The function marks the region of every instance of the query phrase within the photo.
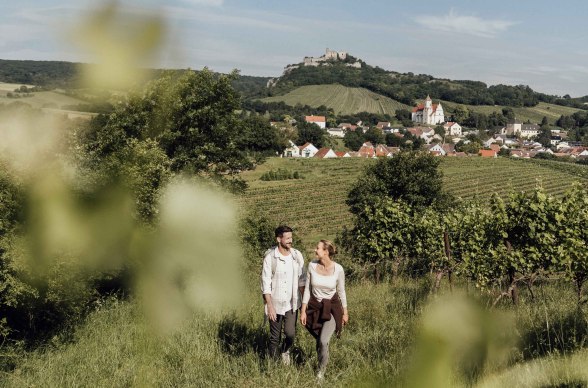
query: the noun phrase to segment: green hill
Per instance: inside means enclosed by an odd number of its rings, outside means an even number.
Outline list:
[[[436,100],[450,101],[455,103],[471,105],[503,105],[511,107],[531,107],[536,106],[538,102],[544,102],[573,107],[579,109],[586,109],[584,103],[587,97],[579,98],[564,98],[537,92],[525,85],[487,85],[481,81],[440,79],[427,74],[401,73],[371,66],[364,62],[348,55],[345,60],[328,60],[317,66],[306,66],[302,63],[290,66],[288,70],[282,76],[271,81],[271,86],[268,91],[272,96],[283,95],[301,86],[314,85],[339,84],[350,87],[362,87],[408,105],[412,106],[427,95]],[[347,66],[357,61],[361,64],[360,68]]]
[[[533,123],[540,123],[543,117],[547,117],[548,121],[552,124],[563,115],[571,115],[576,112],[579,112],[577,108],[570,107],[547,103],[543,102],[539,102],[536,106],[530,107],[509,107],[514,111],[516,118],[522,121],[530,121]],[[501,105],[463,105],[474,112],[481,113],[488,115],[494,112],[501,113],[503,108],[507,108],[507,106]],[[447,101],[441,101],[443,107],[446,113],[453,111],[458,104]]]
[[[365,111],[370,113],[394,115],[397,109],[411,109],[412,107],[364,88],[349,87],[336,84],[329,85],[311,85],[299,87],[283,95],[260,99],[265,103],[282,102],[292,107],[298,104],[316,107],[323,105],[332,109],[337,114],[352,114]],[[543,117],[547,117],[549,122],[553,124],[561,115],[571,115],[579,110],[576,108],[563,106],[543,102],[539,102],[535,107],[510,107],[518,119],[524,121],[529,120],[534,123],[540,123]],[[488,115],[494,112],[501,113],[503,108],[508,108],[503,105],[462,105],[471,111]],[[448,101],[441,101],[446,113],[451,113],[458,104]]]
[[[278,102],[282,101],[291,106],[298,104],[316,107],[324,105],[328,108],[332,108],[336,114],[352,114],[360,112],[365,112],[394,115],[397,109],[409,109],[408,105],[399,102],[387,97],[375,93],[364,88],[348,87],[336,84],[330,85],[315,85],[303,86],[293,90],[285,95],[270,97],[262,99],[263,102]]]

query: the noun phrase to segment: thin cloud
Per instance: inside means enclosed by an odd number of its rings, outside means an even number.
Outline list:
[[[491,38],[518,23],[505,20],[486,20],[476,16],[467,16],[458,14],[451,9],[448,14],[443,16],[431,15],[425,15],[414,17],[415,22],[425,27],[433,30],[472,35],[480,37]]]
[[[183,3],[200,6],[210,6],[219,7],[223,5],[224,4],[224,0],[181,0]]]
[[[276,21],[270,21],[273,19],[266,19],[252,15],[245,14],[237,15],[232,15],[225,13],[208,12],[200,10],[195,10],[179,7],[168,6],[163,8],[170,20],[184,20],[209,24],[217,25],[221,24],[235,27],[238,26],[260,29],[295,32],[300,29],[295,26]]]

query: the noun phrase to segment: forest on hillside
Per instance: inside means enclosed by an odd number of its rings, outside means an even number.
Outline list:
[[[320,66],[301,66],[293,69],[277,79],[274,86],[269,90],[269,95],[281,95],[303,85],[331,84],[336,83],[351,87],[362,87],[409,105],[429,94],[435,100],[442,100],[469,105],[499,105],[515,107],[531,107],[543,102],[583,109],[588,108],[584,103],[588,100],[588,96],[577,98],[572,98],[568,95],[562,97],[536,92],[528,86],[524,85],[511,86],[502,84],[489,86],[480,81],[440,79],[425,74],[401,73],[390,71],[377,67],[373,67],[363,62],[361,68],[348,67],[344,62],[330,61]]]

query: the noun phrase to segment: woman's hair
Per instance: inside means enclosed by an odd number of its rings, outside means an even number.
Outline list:
[[[328,251],[330,259],[331,258],[332,258],[337,254],[337,250],[335,246],[331,241],[322,239],[320,242],[323,243],[323,247]]]

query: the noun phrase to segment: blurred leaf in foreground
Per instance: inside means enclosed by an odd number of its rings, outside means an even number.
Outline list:
[[[136,254],[140,266],[139,277],[139,289],[146,305],[150,317],[160,330],[166,332],[174,329],[183,317],[195,310],[201,312],[217,312],[237,303],[241,295],[241,253],[236,230],[237,226],[236,213],[233,206],[224,194],[187,181],[177,181],[169,186],[163,195],[162,199],[159,225],[153,235],[145,235]]]
[[[110,1],[96,10],[92,11],[87,17],[82,19],[79,27],[74,31],[73,35],[78,44],[93,55],[95,64],[82,67],[83,74],[82,79],[85,87],[101,89],[113,89],[117,90],[126,89],[143,79],[146,75],[145,69],[149,60],[163,41],[164,27],[163,19],[160,15],[142,9],[124,10],[120,7],[117,1]]]
[[[453,295],[437,299],[426,308],[417,341],[414,359],[408,375],[407,385],[411,387],[441,387],[470,386],[486,372],[494,370],[507,362],[514,340],[512,333],[512,320],[502,313],[485,309],[471,299],[461,295]]]

